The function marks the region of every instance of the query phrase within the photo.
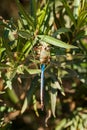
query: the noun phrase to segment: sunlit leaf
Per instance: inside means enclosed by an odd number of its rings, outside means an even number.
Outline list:
[[[60,86],[60,84],[54,75],[51,75],[52,81],[54,82],[51,82],[51,90],[50,94],[51,98],[51,107],[53,116],[55,117],[55,112],[56,106],[56,102],[58,90],[59,89],[63,96],[64,95],[65,95],[63,88]]]
[[[20,30],[18,32],[19,36],[21,36],[21,37],[29,40],[31,38],[31,34],[29,32]]]
[[[56,79],[55,84],[60,91],[63,96],[65,96],[64,90],[61,86],[57,80]]]
[[[0,106],[0,112],[4,112],[6,110],[6,106]]]
[[[13,89],[10,89],[8,86],[6,90],[6,91],[11,101],[15,104],[19,103],[19,101],[18,97]]]
[[[73,125],[71,125],[70,128],[70,130],[75,130],[75,126]]]
[[[30,40],[29,42],[28,40],[23,47],[22,50],[23,53],[27,51],[26,50],[30,48],[31,44]]]
[[[62,119],[57,125],[55,129],[56,130],[62,130],[64,127],[66,123],[66,119]],[[74,129],[73,128],[73,130],[74,130]]]
[[[8,69],[9,65],[3,64],[4,63],[1,64],[0,62],[0,70],[7,69]]]
[[[42,25],[46,15],[48,6],[48,2],[42,10],[39,9],[37,13],[37,18],[38,16],[37,22],[38,20],[37,27],[38,28],[40,28],[41,24]]]
[[[35,114],[37,115],[38,118],[39,116],[39,114],[37,108],[37,101],[35,95],[33,95],[33,102]]]
[[[30,40],[26,42],[21,51],[21,55],[20,55],[19,59],[23,59],[22,58],[24,55],[27,56],[28,56],[33,47],[36,43],[36,39],[35,39],[31,42]]]
[[[7,80],[6,83],[6,88],[12,89],[12,82],[9,80]]]
[[[26,109],[28,105],[28,101],[26,97],[23,104],[23,105],[21,109],[21,113],[23,114]]]
[[[83,121],[80,117],[80,120],[78,124],[78,129],[80,130],[84,130]]]
[[[24,112],[27,108],[27,105],[28,107],[32,99],[34,92],[35,94],[37,84],[38,82],[38,76],[36,77],[32,80],[30,88],[27,93],[26,97],[23,104],[21,112],[24,113]]]
[[[28,69],[25,65],[24,68],[29,74],[37,74],[41,72],[41,70],[39,69]]]
[[[66,44],[66,43],[62,41],[52,37],[53,36],[43,35],[38,35],[38,38],[40,38],[40,40],[55,46],[68,49],[71,48],[71,49],[76,48],[78,47],[72,45]]]
[[[78,17],[80,5],[80,0],[74,0],[74,2],[73,7],[74,7],[73,11],[73,15],[75,18],[76,20]]]
[[[58,92],[56,88],[55,87],[55,83],[51,83],[51,90],[50,94],[51,98],[51,107],[53,116],[55,117],[55,114],[56,104],[57,92]]]
[[[87,25],[87,11],[84,7],[84,10],[81,10],[78,17],[78,21],[77,28],[80,28],[86,25]],[[86,6],[86,8],[87,8],[87,7]]]
[[[66,123],[64,127],[65,128],[69,127],[70,126],[71,126],[73,121],[71,120],[67,122]]]
[[[30,41],[27,41],[23,47],[21,51],[21,55],[20,55],[19,59],[23,59],[21,58],[25,56],[23,55],[27,56],[31,50],[33,46]]]
[[[21,4],[19,0],[15,0],[19,9],[21,14],[24,16],[28,23],[29,28],[30,28],[30,24],[34,30],[34,22],[32,18],[30,18],[32,17],[28,15],[30,14],[27,14],[25,10]]]
[[[60,34],[70,32],[72,31],[68,28],[63,27],[61,28],[60,28],[56,31],[55,31],[53,35],[54,37]]]
[[[5,48],[0,48],[0,57],[2,53],[4,50],[5,52]]]
[[[16,70],[17,73],[20,74],[24,74],[24,71],[23,73],[24,69],[24,66],[23,65],[19,65]]]
[[[65,0],[61,0],[67,12],[69,17],[70,17],[76,27],[76,22],[74,16],[73,17],[73,12],[71,10],[69,6]]]

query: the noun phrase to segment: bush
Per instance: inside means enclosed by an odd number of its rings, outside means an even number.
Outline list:
[[[19,17],[16,23],[12,19],[8,20],[4,20],[1,16],[0,21],[1,30],[0,45],[0,106],[0,110],[1,128],[6,129],[10,129],[10,124],[12,121],[11,129],[15,129],[13,127],[16,121],[20,119],[21,122],[29,123],[28,130],[31,126],[31,129],[39,129],[39,122],[41,122],[43,128],[45,123],[46,127],[49,122],[48,129],[63,130],[78,130],[76,129],[82,130],[82,129],[86,130],[87,126],[87,121],[86,123],[87,115],[86,117],[87,109],[86,105],[87,83],[86,77],[87,75],[87,43],[86,45],[87,37],[86,25],[87,23],[87,0],[79,2],[74,0],[74,3],[70,1],[63,0],[47,1],[46,2],[42,1],[37,2],[34,0],[30,1],[30,12],[26,12],[19,0],[15,0],[19,10]],[[36,125],[32,126],[33,122]],[[19,126],[20,123],[15,125]],[[22,129],[25,128],[21,125]],[[44,123],[42,122],[44,117]],[[57,118],[52,118],[52,116],[55,117]],[[26,116],[27,118],[25,122],[25,120]]]

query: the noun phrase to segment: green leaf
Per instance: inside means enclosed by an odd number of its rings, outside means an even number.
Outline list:
[[[21,113],[23,114],[26,109],[28,105],[28,103],[27,96],[24,101],[23,105],[21,109]]]
[[[87,35],[84,30],[80,30],[75,37],[73,41],[75,42],[77,40],[81,40],[82,38],[86,38],[87,36]]]
[[[78,129],[80,130],[84,130],[83,121],[81,118],[78,124]]]
[[[33,46],[30,41],[27,41],[21,50],[19,58],[19,61],[23,59],[21,58],[24,58],[24,56],[27,56],[31,50]]]
[[[6,38],[7,39],[9,35],[10,30],[9,29],[5,29],[4,32],[4,38]]]
[[[41,70],[39,69],[28,69],[25,65],[24,68],[29,74],[37,74],[41,72]]]
[[[64,90],[63,89],[60,85],[55,75],[50,74],[53,82],[51,84],[51,90],[50,94],[51,98],[51,107],[53,116],[55,117],[56,101],[57,95],[57,93],[59,89],[63,96],[64,95],[65,96]]]
[[[36,43],[36,39],[32,40],[34,41],[27,41],[25,46],[23,48],[22,52],[24,52],[26,56],[29,55],[30,52]],[[25,53],[25,51],[26,51],[26,52]]]
[[[55,129],[56,130],[62,130],[64,127],[66,123],[66,119],[65,118],[61,120],[57,125]],[[73,128],[73,130],[74,130],[74,129]]]
[[[27,49],[29,49],[31,46],[31,42],[29,41],[27,41],[22,49],[22,53],[25,53]]]
[[[6,110],[6,106],[0,106],[0,113],[5,111]]]
[[[29,40],[31,38],[31,34],[29,32],[20,30],[18,32],[19,36],[21,36],[21,37]]]
[[[76,20],[78,17],[79,9],[81,5],[80,4],[80,0],[74,0],[73,9],[73,15]]]
[[[51,83],[51,90],[50,94],[51,98],[51,107],[53,116],[55,117],[55,113],[56,103],[57,93],[57,89],[55,87],[55,83]]]
[[[60,28],[56,31],[54,32],[53,36],[55,37],[57,35],[68,32],[70,32],[72,31],[68,28],[62,27]]]
[[[19,99],[16,94],[14,90],[9,88],[8,86],[6,90],[6,91],[11,101],[15,104],[17,104],[19,101]],[[10,81],[9,80],[9,82],[10,82]]]
[[[5,48],[0,48],[0,57],[1,55],[5,50]]]
[[[12,28],[8,25],[10,24],[3,23],[5,22],[0,21],[0,26],[6,27],[6,28],[10,29]]]
[[[12,89],[12,82],[9,80],[7,80],[6,83],[6,87],[10,89]]]
[[[9,59],[13,61],[14,58],[10,47],[9,44],[8,42],[7,44],[7,40],[3,37],[2,42],[3,40],[3,45],[6,50],[7,55],[9,58]]]
[[[31,0],[29,1],[30,3],[30,11],[31,15],[33,18],[35,22],[34,21],[36,27],[36,3],[37,5],[36,0]]]
[[[30,41],[30,40],[26,42],[24,46],[21,51],[21,56],[20,54],[19,60],[23,59],[21,58],[23,57],[25,56],[23,55],[28,56],[30,51],[31,51],[33,47],[36,43],[36,39],[32,40],[34,41]]]
[[[77,47],[72,45],[66,44],[66,43],[62,41],[52,37],[53,36],[43,35],[39,35],[36,37],[40,38],[40,40],[55,46],[63,48],[70,49],[77,48]]]
[[[9,68],[9,65],[2,63],[0,63],[0,70],[7,69]]]
[[[38,16],[37,22],[38,20],[37,27],[38,28],[40,28],[43,23],[43,22],[45,19],[45,17],[47,13],[48,4],[48,2],[42,10],[39,9],[37,13],[37,18]]]
[[[68,14],[68,15],[73,22],[76,27],[76,22],[74,17],[73,14],[73,13],[70,8],[66,1],[67,0],[61,0]]]
[[[37,82],[38,84],[38,79],[39,79],[37,75],[36,78],[35,76],[31,83],[30,89],[28,91],[25,99],[23,104],[21,112],[24,113],[24,112],[29,105],[32,99],[33,95],[36,91],[36,89],[38,85]]]
[[[15,0],[19,9],[20,12],[24,17],[28,23],[29,29],[31,24],[32,28],[33,30],[34,28],[34,22],[32,18],[30,18],[32,17],[28,15],[30,14],[27,14],[25,10],[21,4],[19,0]]]
[[[39,114],[37,108],[37,102],[36,97],[37,96],[33,95],[33,104],[35,113],[37,116],[38,118],[39,116]]]
[[[55,85],[60,91],[63,96],[65,96],[64,89],[60,86],[59,82],[55,79],[54,78],[55,84]]]
[[[73,121],[71,120],[67,122],[66,123],[64,127],[65,128],[66,128],[72,125]]]
[[[85,9],[80,11],[77,21],[78,19],[77,23],[77,27],[78,29],[86,25],[87,25],[87,10]],[[87,8],[87,7],[86,6],[86,8]]]

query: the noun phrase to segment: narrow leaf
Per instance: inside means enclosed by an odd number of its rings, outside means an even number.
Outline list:
[[[25,99],[21,110],[22,115],[26,109],[28,105],[28,101],[26,97]]]
[[[32,17],[28,15],[25,10],[21,4],[19,0],[15,0],[19,9],[20,13],[24,16],[28,23],[28,27],[29,26],[31,25],[34,30],[34,23],[32,22],[34,22],[32,18],[30,18]]]
[[[31,34],[29,32],[20,30],[18,32],[19,36],[23,37],[21,38],[30,39],[31,38]]]
[[[19,101],[19,99],[14,90],[9,88],[8,86],[6,90],[6,91],[11,101],[15,104],[17,104]]]
[[[3,23],[5,22],[0,21],[0,26],[6,27],[6,28],[10,29],[12,28],[8,25],[10,24]]]
[[[77,47],[72,45],[66,44],[66,43],[62,41],[52,37],[53,36],[43,35],[38,35],[38,38],[40,38],[40,40],[55,46],[68,49],[72,48],[70,49],[77,48]]]
[[[64,89],[60,86],[59,82],[55,79],[54,78],[55,82],[55,85],[60,91],[63,96],[65,96]]]
[[[12,54],[11,49],[9,45],[10,44],[6,42],[8,41],[3,37],[2,41],[3,39],[3,45],[6,50],[7,56],[11,59],[9,60],[13,60],[14,59]]]
[[[37,108],[37,102],[36,97],[37,96],[33,95],[33,100],[34,110],[37,117],[39,117],[39,114]]]
[[[5,50],[5,48],[0,48],[0,57],[1,55]]]
[[[29,74],[37,74],[41,72],[41,70],[39,69],[28,69],[25,65],[24,68]]]
[[[37,13],[38,13],[37,16],[38,14],[37,18],[38,17],[37,21],[38,20],[37,28],[41,28],[40,27],[43,23],[44,20],[47,13],[48,4],[48,2],[42,10],[39,9]]]
[[[30,48],[31,44],[30,40],[29,42],[28,40],[23,47],[22,50],[23,53],[27,51],[26,50]]]
[[[34,93],[35,93],[37,85],[38,79],[39,79],[37,75],[32,81],[31,84],[30,89],[28,91],[25,99],[22,107],[21,113],[24,113],[25,109],[26,110],[30,103],[32,99]]]
[[[36,0],[31,0],[29,1],[30,3],[30,10],[31,16],[34,18],[35,24],[36,27]]]
[[[66,119],[65,118],[61,120],[57,125],[55,129],[56,130],[62,130],[64,127],[66,123]],[[73,128],[73,130],[74,130],[74,129]]]
[[[55,113],[56,103],[57,93],[57,89],[55,87],[55,83],[51,83],[51,90],[50,94],[51,98],[51,107],[53,116],[55,117]]]
[[[78,17],[79,10],[80,4],[80,0],[74,0],[74,5],[73,3],[74,7],[73,5],[74,9],[73,10],[73,15],[76,20]]]
[[[61,28],[60,28],[56,31],[54,32],[53,36],[55,37],[57,35],[68,32],[70,32],[72,31],[68,28],[63,27]]]
[[[68,15],[73,22],[76,27],[76,22],[74,16],[73,17],[73,12],[71,10],[69,6],[65,0],[61,0],[66,10]]]

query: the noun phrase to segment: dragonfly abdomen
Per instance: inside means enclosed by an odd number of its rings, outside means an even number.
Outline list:
[[[43,106],[43,94],[44,82],[44,76],[45,64],[42,64],[41,67],[41,83],[40,94],[41,106],[42,108]]]

